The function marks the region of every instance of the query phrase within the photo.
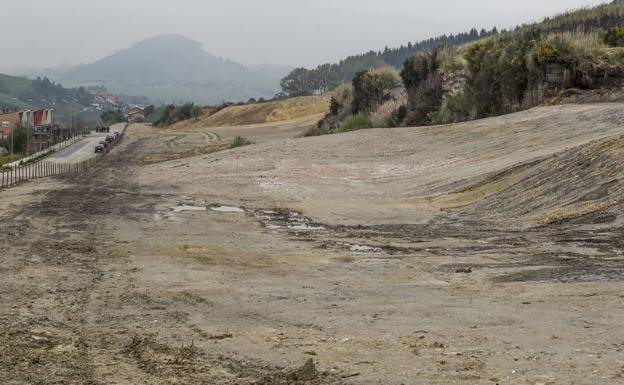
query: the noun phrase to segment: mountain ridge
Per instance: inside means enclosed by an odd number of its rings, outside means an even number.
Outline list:
[[[279,83],[280,75],[287,73],[289,67],[271,66],[247,66],[232,60],[218,57],[204,50],[200,42],[178,34],[167,34],[156,36],[143,40],[92,63],[76,66],[57,76],[55,80],[75,86],[104,85],[112,92],[133,95],[145,96],[155,101],[170,102],[192,102],[208,104],[220,103],[224,101],[242,101],[252,98],[271,98],[280,90]]]

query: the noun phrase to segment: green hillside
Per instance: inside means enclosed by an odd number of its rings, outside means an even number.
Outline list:
[[[56,112],[56,117],[57,123],[63,124],[67,124],[73,119],[80,119],[89,122],[97,122],[99,119],[99,112],[90,107],[92,100],[87,91],[81,88],[69,89],[65,88],[46,79],[39,79],[33,80],[23,77],[18,77],[0,74],[0,106],[13,106],[26,109],[49,108],[54,108]]]

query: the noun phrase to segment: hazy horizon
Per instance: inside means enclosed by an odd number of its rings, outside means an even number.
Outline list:
[[[51,2],[36,0],[23,0],[3,8],[3,22],[0,26],[0,43],[8,53],[0,62],[0,69],[5,70],[20,67],[42,68],[93,62],[144,39],[163,34],[180,34],[200,42],[207,52],[248,65],[261,64],[314,67],[321,63],[337,61],[349,55],[396,46],[445,34],[465,32],[472,28],[509,28],[583,6],[593,6],[609,1],[599,0],[554,0],[547,2],[531,0],[502,3],[494,0],[476,0],[469,3],[455,0],[441,0],[433,4],[424,1],[390,0],[383,4],[370,0],[320,0],[313,2],[302,0],[237,0],[206,2],[195,0],[180,0],[176,2],[156,3],[146,0],[110,0],[104,3],[88,3],[83,0],[58,0]],[[23,19],[25,15],[30,19],[26,24]]]

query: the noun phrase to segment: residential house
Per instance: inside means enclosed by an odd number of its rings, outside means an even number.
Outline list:
[[[131,108],[130,108],[127,114],[128,116],[128,120],[131,121],[135,121],[141,119],[141,120],[145,118],[144,109],[140,107],[136,106]]]
[[[0,139],[4,139],[19,125],[28,129],[28,152],[31,153],[44,149],[68,137],[69,133],[67,129],[64,130],[54,123],[55,119],[54,109],[27,110],[21,111],[16,108],[6,108],[0,108]]]
[[[0,140],[1,140],[8,136],[15,128],[21,121],[22,117],[21,116],[22,112],[15,108],[0,108]]]
[[[111,94],[106,92],[100,92],[95,90],[90,92],[91,97],[92,95],[93,101],[92,106],[99,110],[104,110],[117,108],[119,107],[118,100],[117,96]]]

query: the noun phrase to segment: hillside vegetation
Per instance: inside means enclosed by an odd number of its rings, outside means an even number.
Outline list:
[[[382,51],[377,52],[371,51],[360,55],[350,56],[338,63],[332,64],[323,64],[314,69],[297,68],[291,71],[281,82],[282,90],[290,96],[299,96],[308,95],[333,89],[342,83],[351,81],[358,72],[390,65],[398,69],[410,56],[417,53],[430,51],[441,45],[458,46],[481,39],[498,34],[497,28],[490,31],[472,29],[469,33],[463,33],[455,35],[451,34],[429,39],[397,48],[391,49],[387,47]]]
[[[46,78],[38,78],[34,80],[23,77],[18,77],[0,74],[0,106],[12,106],[26,109],[49,108],[54,108],[56,112],[56,118],[59,123],[68,123],[73,119],[81,119],[94,122],[98,121],[98,113],[94,111],[85,111],[85,107],[89,107],[92,102],[92,98],[86,90],[82,87],[69,89],[53,82]]]
[[[493,36],[500,35],[496,27],[489,31],[484,29],[479,32],[475,29],[465,33],[445,35],[392,49],[386,48],[382,51],[371,51],[360,55],[350,56],[338,63],[330,64],[323,64],[314,69],[298,68],[293,70],[282,80],[281,84],[283,91],[291,96],[308,95],[333,89],[342,83],[351,81],[358,72],[390,65],[399,70],[405,61],[415,54],[432,51],[441,46],[458,47]],[[511,31],[502,30],[501,34],[509,36],[518,35],[523,35],[530,31],[536,31],[544,35],[566,32],[583,34],[595,32],[599,29],[606,29],[621,26],[624,15],[624,6],[621,0],[616,0],[611,3],[592,8],[588,8],[567,12],[555,17],[547,18],[538,23],[525,24]]]
[[[624,4],[615,3],[591,9],[585,9],[548,19],[539,24],[522,26],[513,31],[498,34],[458,47],[439,47],[430,52],[421,52],[406,60],[400,72],[388,66],[357,73],[351,83],[340,86],[333,93],[330,112],[309,135],[348,131],[358,128],[426,125],[458,122],[509,113],[533,107],[543,103],[557,103],[572,90],[606,90],[607,100],[613,99],[613,94],[621,96],[621,88],[624,83],[624,30],[614,25],[624,20]]]

